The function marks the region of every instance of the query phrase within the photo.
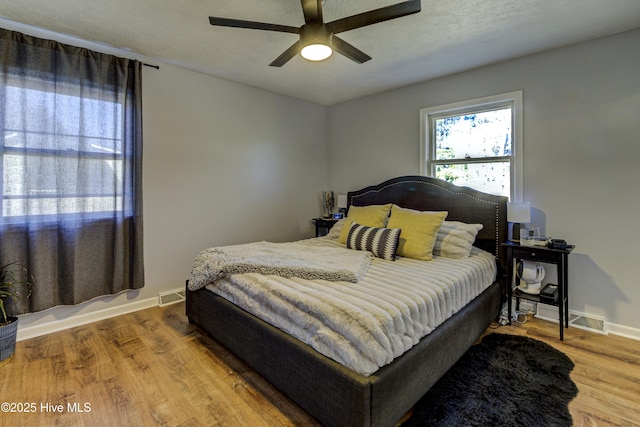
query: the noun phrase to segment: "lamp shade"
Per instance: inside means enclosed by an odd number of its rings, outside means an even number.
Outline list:
[[[345,195],[338,195],[337,200],[337,207],[340,208],[346,208],[347,206],[347,196]]]
[[[530,202],[509,202],[507,205],[507,221],[514,223],[531,223]]]

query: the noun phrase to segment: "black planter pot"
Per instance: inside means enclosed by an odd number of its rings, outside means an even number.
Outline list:
[[[15,350],[17,333],[18,323],[18,317],[8,317],[9,324],[0,326],[0,361],[3,361],[8,358],[12,356]]]

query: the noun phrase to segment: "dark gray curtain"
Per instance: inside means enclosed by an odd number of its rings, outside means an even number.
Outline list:
[[[34,282],[32,297],[10,302],[9,307],[13,314],[40,311],[54,306],[78,304],[95,297],[143,287],[142,158],[141,63],[18,33],[0,29],[0,126],[3,130],[1,174],[0,264],[14,262],[27,269]]]

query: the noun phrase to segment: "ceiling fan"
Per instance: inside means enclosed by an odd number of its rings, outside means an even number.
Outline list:
[[[384,7],[336,20],[328,23],[324,23],[322,13],[322,5],[325,0],[301,0],[305,24],[299,27],[209,16],[210,25],[273,31],[298,34],[300,39],[268,65],[277,67],[281,67],[299,53],[307,59],[314,61],[326,59],[335,51],[358,63],[363,63],[373,58],[366,54],[335,35],[346,31],[420,12],[421,8],[421,0],[412,0]]]

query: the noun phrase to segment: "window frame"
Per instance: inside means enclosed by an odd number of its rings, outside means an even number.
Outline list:
[[[524,189],[523,182],[523,116],[522,112],[523,96],[522,90],[499,94],[420,109],[420,174],[426,176],[435,176],[435,167],[440,164],[465,164],[495,162],[510,162],[510,201],[522,201]],[[479,157],[467,159],[457,159],[435,160],[436,152],[434,120],[447,116],[486,112],[511,106],[512,116],[511,154],[507,161],[506,156],[492,157]]]

